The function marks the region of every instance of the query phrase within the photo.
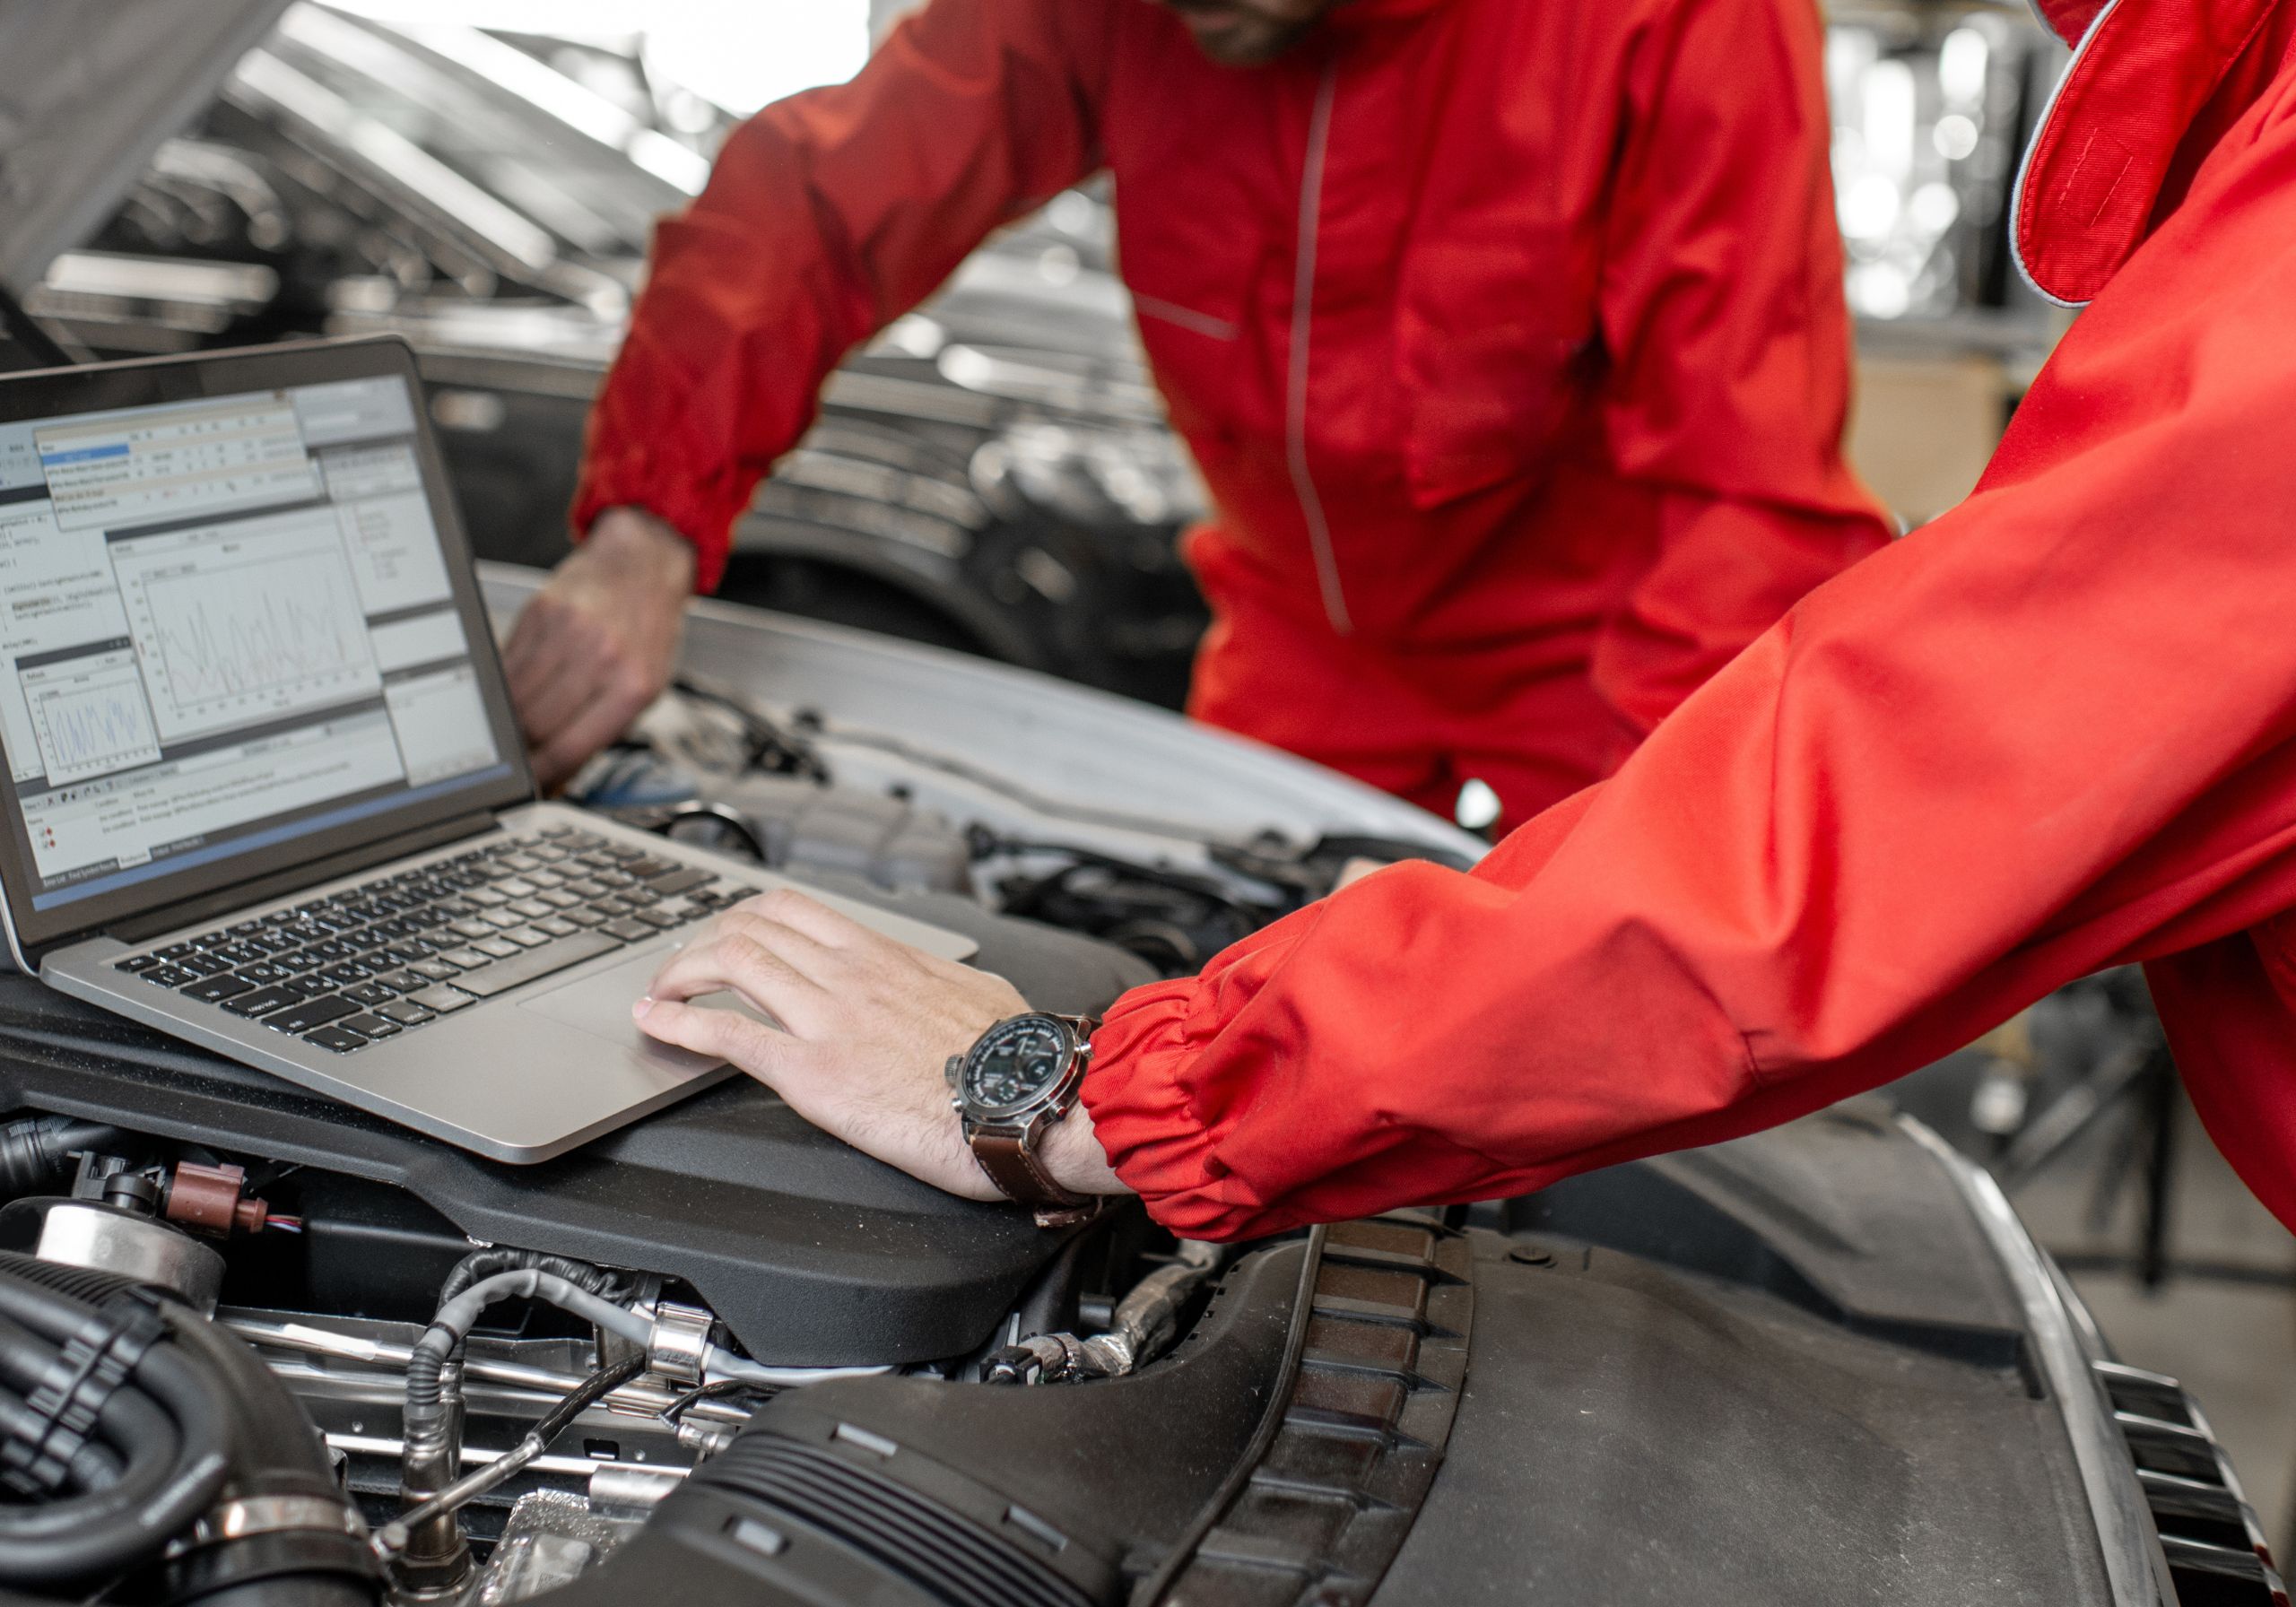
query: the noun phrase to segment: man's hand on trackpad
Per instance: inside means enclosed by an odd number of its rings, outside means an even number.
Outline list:
[[[771,1087],[805,1118],[858,1149],[953,1194],[980,1201],[1003,1198],[965,1144],[943,1074],[948,1057],[964,1053],[990,1025],[1030,1009],[1026,1000],[1004,979],[899,943],[799,893],[777,890],[749,899],[721,915],[663,965],[632,1013],[642,1029],[659,1040],[729,1061]],[[1083,1193],[1121,1193],[1080,1108],[1060,1124],[1045,1160],[1062,1183]],[[700,1001],[728,991],[782,1027],[778,1030],[738,1010],[709,1007]]]

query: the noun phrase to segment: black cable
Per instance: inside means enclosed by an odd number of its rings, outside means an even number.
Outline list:
[[[662,1420],[675,1424],[685,1411],[701,1401],[721,1399],[746,1394],[770,1396],[770,1392],[757,1385],[741,1380],[719,1380],[691,1387],[675,1398],[657,1415]]]
[[[521,1472],[547,1450],[548,1446],[591,1406],[644,1371],[647,1359],[640,1355],[594,1372],[561,1399],[513,1448],[487,1465],[466,1475],[398,1516],[379,1535],[385,1550],[404,1550],[406,1535],[424,1524],[448,1515]]]

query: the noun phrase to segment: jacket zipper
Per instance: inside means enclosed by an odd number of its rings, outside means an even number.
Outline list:
[[[1302,180],[1296,251],[1297,261],[1287,394],[1286,431],[1289,470],[1307,527],[1325,612],[1335,631],[1352,636],[1352,627],[1324,505],[1311,472],[1307,455],[1307,416],[1321,195],[1337,78],[1336,61],[1325,66],[1311,118]]]

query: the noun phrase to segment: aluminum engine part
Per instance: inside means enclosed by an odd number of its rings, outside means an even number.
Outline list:
[[[769,864],[786,868],[841,873],[861,878],[886,890],[970,892],[970,847],[964,833],[943,818],[899,797],[788,777],[757,776],[735,779],[705,777],[698,784],[700,801],[735,812],[756,837]],[[673,829],[674,836],[700,829],[690,826]]]
[[[34,1254],[42,1261],[117,1274],[171,1290],[203,1314],[213,1316],[222,1288],[226,1265],[217,1252],[175,1229],[126,1211],[76,1202],[57,1203],[48,1209]]]
[[[474,1595],[479,1607],[499,1607],[535,1597],[570,1584],[600,1562],[643,1524],[641,1516],[604,1516],[581,1497],[546,1490],[524,1496],[514,1507]]]

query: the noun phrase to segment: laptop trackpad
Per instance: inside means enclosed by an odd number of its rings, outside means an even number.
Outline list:
[[[585,976],[520,1002],[520,1006],[643,1055],[665,1066],[696,1069],[720,1064],[720,1061],[660,1043],[639,1030],[631,1015],[631,1005],[644,994],[667,950],[657,949],[635,955],[611,968]],[[733,994],[722,992],[691,1001],[702,1007],[735,1009],[754,1020],[766,1021]]]

